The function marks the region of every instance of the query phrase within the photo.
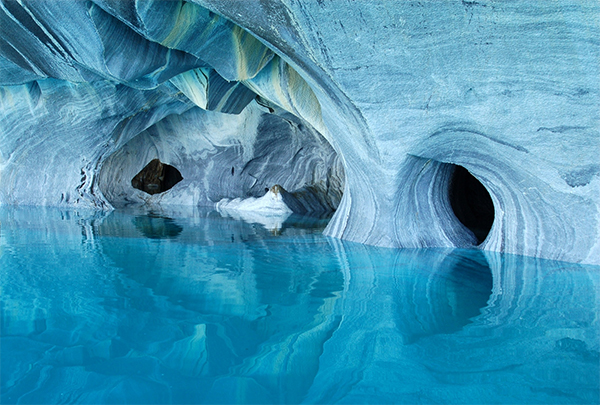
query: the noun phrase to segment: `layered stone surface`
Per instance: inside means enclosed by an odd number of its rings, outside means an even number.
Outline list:
[[[600,4],[565,0],[551,3],[474,1],[436,2],[247,0],[145,1],[98,0],[71,2],[2,2],[0,10],[0,204],[70,205],[105,208],[134,203],[154,204],[211,205],[223,199],[259,198],[276,183],[292,194],[308,189],[317,200],[309,206],[338,208],[325,233],[340,238],[388,247],[467,246],[575,262],[600,263],[600,64]],[[493,203],[494,223],[482,243],[457,217],[450,196],[458,165],[467,170],[485,187]],[[148,197],[131,186],[131,179],[154,158],[181,171],[183,180],[168,191]]]

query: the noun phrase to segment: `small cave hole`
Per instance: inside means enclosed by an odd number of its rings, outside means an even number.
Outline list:
[[[494,219],[494,207],[493,202],[487,190],[468,170],[461,166],[455,166],[455,170],[452,179],[449,192],[450,203],[455,215],[463,225],[472,231],[480,244],[485,240],[491,229]]]
[[[164,192],[172,188],[176,184],[184,179],[178,169],[170,165],[162,163],[159,159],[154,159],[145,166],[131,181],[133,187],[152,195]]]

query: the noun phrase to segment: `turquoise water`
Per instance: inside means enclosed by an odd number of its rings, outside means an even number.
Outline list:
[[[197,211],[150,213],[139,211],[103,213],[0,207],[1,403],[163,403],[596,403],[600,402],[599,307],[600,268],[471,250],[395,250],[370,247],[321,236],[326,220],[288,219],[281,227],[260,225],[221,217],[218,213]]]

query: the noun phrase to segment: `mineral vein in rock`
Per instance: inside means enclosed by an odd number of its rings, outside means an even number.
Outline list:
[[[0,204],[19,204],[111,208],[129,204],[213,206],[220,201],[239,201],[238,209],[266,197],[272,186],[281,185],[283,202],[293,212],[313,214],[337,210],[325,233],[357,242],[390,247],[479,246],[483,249],[600,265],[600,3],[593,1],[564,0],[553,2],[512,1],[440,2],[247,0],[141,1],[103,0],[81,1],[7,1],[0,3]],[[494,219],[482,243],[458,220],[449,196],[461,192],[454,177],[460,165],[489,192]],[[131,180],[154,158],[180,171],[183,179],[165,192],[150,194],[132,187]]]

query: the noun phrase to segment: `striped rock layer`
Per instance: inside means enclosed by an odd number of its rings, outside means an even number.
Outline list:
[[[275,183],[292,195],[304,195],[303,209],[309,213],[337,209],[325,233],[342,239],[388,247],[469,247],[584,263],[600,264],[600,5],[596,2],[467,1],[438,2],[247,0],[141,1],[101,0],[68,2],[7,0],[0,3],[0,203],[109,208],[130,204],[165,205],[213,205],[223,199],[261,198]],[[465,169],[487,189],[493,206],[493,224],[482,241],[458,219],[451,200],[458,165]],[[151,195],[131,187],[131,179],[154,158],[177,168],[184,179],[164,193]]]

